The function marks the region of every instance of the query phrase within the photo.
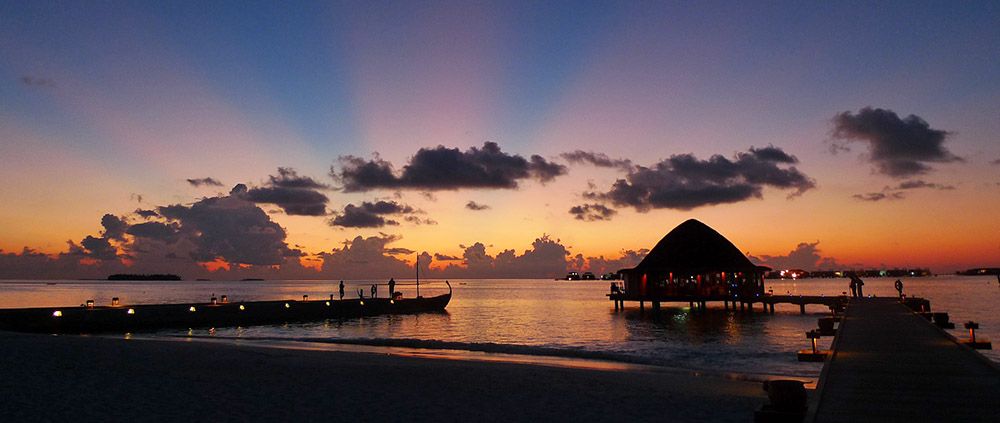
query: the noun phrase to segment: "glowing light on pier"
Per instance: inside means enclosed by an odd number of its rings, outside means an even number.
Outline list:
[[[133,308],[129,308],[127,311],[127,314],[132,315],[136,314],[135,313],[135,310]]]
[[[290,308],[290,304],[289,303],[285,303],[284,306],[286,309]]]
[[[244,305],[242,303],[239,307],[240,310],[243,311],[246,309]]]
[[[57,310],[52,313],[52,315],[55,317],[60,317],[62,316],[62,312],[58,310]]]
[[[196,311],[196,307],[195,306],[191,306],[189,309],[190,312],[194,312]]]

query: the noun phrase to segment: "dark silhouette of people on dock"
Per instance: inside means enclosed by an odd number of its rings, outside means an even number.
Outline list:
[[[895,282],[895,289],[897,290],[899,298],[903,298],[903,290],[904,286],[902,281],[898,278]]]
[[[364,292],[363,288],[358,288],[357,290],[359,298],[362,299],[364,299]]]
[[[371,287],[371,298],[377,298],[377,286],[376,284],[372,284]]]
[[[857,298],[863,298],[863,288],[864,282],[856,274],[852,273],[849,276],[851,280],[849,285],[852,293],[852,297]]]
[[[389,295],[390,299],[394,299],[396,295],[395,290],[395,284],[396,284],[393,278],[390,278],[389,283],[388,281]]]
[[[339,286],[339,291],[340,299],[343,300],[345,293],[345,285],[343,280],[341,280]]]

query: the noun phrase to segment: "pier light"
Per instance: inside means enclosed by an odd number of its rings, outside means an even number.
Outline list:
[[[210,301],[212,305],[217,305],[218,303],[217,297],[213,297],[215,296],[211,297]]]
[[[119,297],[113,297],[112,300],[112,306],[118,306],[120,305],[120,301]]]
[[[135,310],[133,308],[129,308],[127,311],[127,314],[132,315],[136,314],[135,313]]]
[[[360,301],[360,305],[363,306],[364,305],[364,301],[362,301],[364,300]]]
[[[240,304],[239,307],[240,310],[243,311],[246,309],[245,306],[246,305]]]
[[[309,295],[303,295],[302,297],[303,301],[308,301],[309,297]]]
[[[394,300],[392,299],[390,299],[390,304],[395,304]]]
[[[95,307],[95,301],[93,300],[87,300],[86,303],[86,307],[91,309]]]
[[[60,317],[62,316],[62,312],[59,310],[57,310],[52,313],[53,317]]]
[[[286,309],[290,308],[290,304],[289,303],[285,303],[284,306]]]
[[[196,311],[196,307],[195,306],[191,306],[189,309],[190,312],[194,312]]]
[[[330,306],[331,305],[330,301],[326,301],[325,304],[326,306]]]
[[[226,295],[222,295],[221,298],[221,302],[224,304],[228,303],[228,296]]]

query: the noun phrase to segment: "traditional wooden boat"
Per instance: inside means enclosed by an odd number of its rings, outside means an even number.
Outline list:
[[[332,294],[329,299],[317,300],[300,300],[230,302],[223,296],[222,302],[215,298],[208,303],[128,305],[97,306],[90,301],[81,306],[8,309],[0,309],[0,330],[28,332],[78,334],[83,333],[130,332],[177,328],[209,328],[277,324],[289,322],[304,322],[389,314],[406,314],[444,311],[452,296],[452,288],[447,282],[448,294],[429,297],[403,298],[363,298],[336,300]]]

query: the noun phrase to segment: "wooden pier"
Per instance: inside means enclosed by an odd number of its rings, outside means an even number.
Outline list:
[[[994,422],[1000,418],[1000,369],[987,358],[960,344],[952,337],[895,299],[878,299],[851,300],[837,331],[830,358],[826,362],[821,374],[810,418],[815,423],[840,422],[922,422],[973,421]]]
[[[659,309],[661,303],[687,303],[694,309],[704,309],[709,302],[721,302],[727,311],[731,306],[733,310],[745,311],[751,313],[755,311],[754,307],[759,306],[761,312],[775,313],[775,304],[783,304],[798,305],[801,314],[806,314],[806,305],[820,305],[828,307],[830,311],[842,312],[848,302],[849,296],[813,296],[791,295],[761,295],[750,298],[742,298],[711,296],[650,296],[637,298],[621,293],[606,294],[615,304],[615,310],[624,309],[625,301],[638,301],[640,309],[644,311],[647,301],[654,311]]]

